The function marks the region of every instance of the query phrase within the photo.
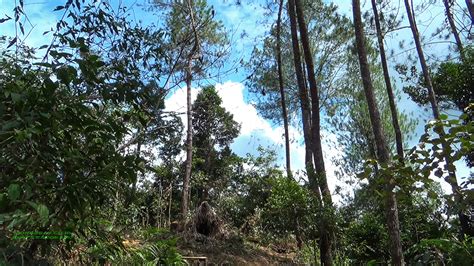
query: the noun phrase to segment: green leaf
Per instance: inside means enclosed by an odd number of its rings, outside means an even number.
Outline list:
[[[36,210],[38,213],[42,221],[47,221],[49,217],[49,212],[48,208],[44,205],[42,204],[38,204],[36,208]]]
[[[48,220],[49,216],[49,212],[48,208],[44,205],[40,203],[36,203],[31,201],[26,201],[30,206],[34,208],[39,215],[41,220],[44,222]]]
[[[7,49],[12,46],[12,45],[16,43],[17,39],[17,37],[15,37],[15,38],[11,40],[7,47]]]
[[[58,69],[57,74],[58,78],[62,83],[67,85],[73,80],[76,78],[77,72],[75,68],[70,66],[65,66],[67,67],[62,67]]]
[[[433,199],[437,199],[438,198],[438,194],[435,192],[431,190],[427,192],[427,194],[429,198]]]
[[[23,95],[18,93],[13,93],[13,91],[10,95],[10,98],[11,96],[13,102],[16,103],[20,102],[23,97]]]
[[[20,195],[21,189],[20,191],[20,186],[17,184],[11,184],[8,188],[8,194],[9,198],[13,201],[18,199]]]

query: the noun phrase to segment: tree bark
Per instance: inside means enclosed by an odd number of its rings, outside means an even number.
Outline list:
[[[376,0],[371,0],[377,34],[381,60],[383,71],[384,79],[388,96],[391,113],[392,120],[392,124],[394,129],[396,141],[397,154],[400,162],[403,162],[404,155],[402,135],[398,119],[398,114],[393,91],[391,83],[385,51],[383,38],[383,34],[381,28],[379,16],[376,4]]]
[[[276,29],[276,42],[277,50],[276,52],[277,58],[278,78],[280,94],[281,101],[282,115],[284,125],[285,139],[286,164],[287,177],[292,178],[291,166],[290,149],[289,135],[288,124],[288,118],[286,104],[285,94],[284,89],[283,72],[282,68],[281,47],[281,19],[283,7],[283,0],[280,0]]]
[[[445,155],[444,158],[446,163],[445,168],[449,172],[445,180],[451,186],[454,198],[454,201],[458,210],[458,215],[461,226],[461,230],[460,234],[462,238],[465,233],[472,235],[472,230],[470,229],[469,218],[464,214],[460,208],[462,205],[462,193],[457,181],[454,164],[451,160],[450,155],[451,147],[444,140],[445,131],[442,125],[437,128],[441,139],[441,144]],[[427,86],[429,99],[432,109],[434,118],[440,121],[440,113],[435,94],[428,66],[425,59],[413,11],[411,6],[408,0],[404,0],[407,14],[415,43],[426,86]]]
[[[196,27],[194,17],[194,0],[188,0],[187,3],[189,10],[190,17],[191,21],[191,25],[194,37],[193,42],[193,46],[190,51],[187,58],[186,75],[185,79],[187,92],[187,127],[186,150],[186,156],[185,175],[183,183],[183,188],[181,206],[181,215],[184,223],[186,222],[189,204],[189,190],[191,177],[192,167],[193,138],[192,127],[193,129],[192,116],[192,109],[191,90],[193,74],[192,69],[193,64],[193,60],[199,58],[200,48],[200,43],[199,38]]]
[[[181,205],[181,211],[182,219],[185,220],[187,216],[189,203],[188,204],[189,194],[189,186],[191,177],[192,159],[193,140],[192,135],[192,110],[191,93],[192,71],[192,55],[188,60],[188,67],[186,71],[186,78],[187,100],[187,127],[186,150],[186,156],[185,175],[183,183],[183,187]]]
[[[445,8],[446,16],[450,27],[456,42],[457,47],[460,54],[461,59],[464,60],[464,51],[463,47],[458,31],[457,31],[453,16],[451,12],[451,5],[448,0],[443,0],[443,1]]]
[[[365,44],[365,38],[364,34],[360,8],[360,0],[353,0],[353,12],[356,42],[360,67],[362,81],[368,105],[370,119],[375,139],[378,157],[379,162],[383,164],[389,163],[390,158],[384,133],[382,127],[380,116],[374,93],[369,66],[367,59],[367,54]],[[386,179],[386,190],[387,196],[386,200],[387,218],[387,223],[390,239],[390,244],[392,263],[394,265],[404,265],[404,261],[401,242],[400,233],[397,202],[395,194],[393,191],[394,185],[394,181],[392,176],[387,175],[383,177]]]
[[[474,8],[473,1],[471,0],[466,0],[465,3],[466,1],[467,8],[471,18],[471,24],[474,24]]]
[[[331,210],[332,206],[332,197],[327,182],[323,155],[321,142],[320,121],[320,112],[319,93],[315,77],[314,64],[310,48],[309,41],[308,32],[305,20],[302,6],[299,0],[288,1],[293,4],[296,11],[296,15],[303,49],[303,53],[306,65],[311,97],[311,117],[312,149],[314,158],[314,162],[319,188],[320,188],[324,205],[327,210]],[[325,217],[322,222],[321,239],[320,249],[321,253],[321,265],[333,265],[332,256],[333,233],[329,224],[327,217]]]
[[[304,17],[303,9],[299,0],[294,0],[296,11],[296,15],[298,22],[303,50],[303,55],[305,60],[307,71],[307,75],[309,83],[311,99],[311,118],[312,148],[313,152],[315,169],[320,179],[319,185],[322,193],[326,204],[332,204],[332,200],[325,176],[325,168],[321,142],[320,123],[320,111],[319,94],[314,72],[314,64],[309,44],[309,40],[308,33]]]
[[[288,12],[290,19],[290,24],[294,65],[300,100],[302,115],[303,133],[305,145],[305,167],[308,177],[311,190],[313,191],[318,199],[322,198],[319,189],[319,187],[315,179],[314,168],[312,161],[313,156],[312,152],[311,129],[311,124],[310,115],[311,117],[310,105],[304,79],[298,38],[296,18],[294,10],[294,0],[288,0]],[[291,11],[290,6],[293,6],[293,12]]]
[[[410,27],[412,32],[416,47],[425,82],[428,88],[428,96],[432,109],[433,114],[435,119],[439,119],[440,115],[436,97],[434,93],[432,82],[429,71],[423,51],[420,39],[419,34],[411,7],[409,0],[404,0],[407,14],[409,19]]]

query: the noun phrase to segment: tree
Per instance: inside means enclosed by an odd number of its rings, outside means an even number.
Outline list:
[[[440,64],[433,72],[433,84],[439,105],[444,109],[457,109],[467,115],[467,121],[472,121],[473,117],[466,113],[466,109],[474,100],[474,93],[471,88],[474,86],[474,50],[470,47],[466,47],[463,60],[459,62],[448,61]],[[410,96],[410,98],[415,102],[422,106],[429,103],[425,88],[425,84],[422,76],[413,76],[407,78],[415,80],[416,84],[406,86],[402,89]],[[468,166],[474,165],[474,153],[465,157]],[[408,76],[407,70],[400,67],[398,69],[403,75]]]
[[[175,1],[171,3],[171,10],[167,17],[166,26],[169,30],[170,34],[169,45],[174,52],[175,56],[172,56],[169,61],[169,76],[179,73],[182,75],[177,80],[177,84],[184,80],[186,84],[187,108],[186,160],[186,163],[183,184],[181,210],[182,219],[186,220],[188,209],[189,190],[191,177],[193,148],[191,86],[193,81],[201,77],[206,77],[207,72],[209,67],[217,67],[225,54],[221,49],[227,42],[222,23],[214,20],[214,13],[213,9],[208,7],[205,0],[188,0],[183,3],[180,1]],[[162,1],[156,1],[157,6],[163,5]]]
[[[453,2],[450,3],[449,0],[443,0],[443,3],[445,7],[445,11],[448,22],[452,33],[455,39],[458,51],[462,60],[463,56],[464,58],[464,49],[458,31],[456,27],[451,9]]]
[[[353,12],[357,51],[358,52],[361,75],[365,94],[368,103],[370,119],[375,140],[378,160],[382,164],[388,164],[390,161],[390,155],[388,150],[385,136],[383,131],[379,113],[374,93],[369,66],[367,60],[367,54],[365,46],[365,38],[364,34],[360,8],[360,0],[353,0]],[[398,210],[396,197],[393,188],[395,187],[395,183],[393,179],[389,174],[385,174],[386,198],[386,206],[387,224],[390,237],[390,245],[392,261],[392,264],[397,265],[403,265],[404,263],[400,234],[400,228],[398,216]]]
[[[433,113],[434,119],[440,120],[440,113],[431,77],[429,68],[426,62],[421,43],[419,34],[414,16],[414,13],[408,0],[405,0],[405,6],[409,21],[412,33],[423,74],[424,82],[428,91],[428,97]],[[461,235],[469,231],[469,219],[459,208],[462,203],[462,198],[460,188],[457,182],[455,167],[450,157],[451,149],[444,140],[441,144],[445,154],[446,168],[449,174],[445,177],[445,181],[451,186],[455,200],[454,201],[458,207],[458,214],[461,225]],[[436,130],[442,139],[445,134],[442,124]]]
[[[286,104],[286,100],[284,88],[284,82],[282,60],[281,36],[282,20],[283,0],[280,0],[278,12],[278,16],[276,26],[276,57],[278,72],[278,82],[280,94],[280,100],[281,104],[282,116],[284,126],[285,138],[285,144],[286,164],[287,176],[290,177],[292,176],[291,168],[290,147],[289,135],[288,124],[288,117]]]
[[[304,59],[306,63],[311,99],[311,144],[317,181],[316,181],[319,187],[324,205],[327,210],[331,210],[332,206],[332,199],[327,182],[322,149],[320,126],[321,128],[320,109],[320,104],[318,87],[316,83],[312,54],[310,49],[308,33],[305,20],[302,6],[299,0],[295,0],[293,5],[292,1],[289,1],[289,8],[296,10],[296,14],[304,55]],[[321,265],[332,265],[332,246],[334,234],[326,221],[321,222],[321,237],[322,239],[320,244],[321,256]],[[327,219],[327,217],[323,217],[323,219]],[[293,10],[288,12],[294,12]]]
[[[320,107],[322,115],[332,107],[332,96],[337,89],[337,80],[344,75],[342,71],[346,62],[345,54],[352,37],[349,29],[351,28],[350,21],[337,13],[337,7],[333,4],[329,4],[319,1],[302,1],[303,7],[307,21],[308,33],[313,60],[315,64],[315,74],[320,90]],[[284,125],[281,114],[281,99],[278,81],[278,67],[275,61],[276,45],[276,31],[273,27],[269,35],[264,38],[262,47],[256,46],[252,53],[251,60],[245,64],[250,73],[247,84],[252,95],[252,99],[261,116],[275,123]],[[282,14],[281,34],[281,52],[282,58],[287,58],[282,63],[287,113],[291,124],[297,127],[302,127],[301,107],[299,97],[300,93],[298,89],[293,59],[291,33],[289,19]]]
[[[443,109],[457,109],[463,113],[464,110],[474,98],[471,88],[473,83],[474,48],[466,47],[464,60],[459,62],[451,61],[444,62],[433,68],[432,76],[433,88],[436,95],[439,106]],[[410,97],[413,101],[422,106],[430,103],[429,101],[425,83],[422,76],[417,75],[416,70],[409,71],[407,67],[402,66],[398,66],[397,70],[402,74],[407,81],[409,80],[415,83],[414,85],[406,85],[403,89]]]
[[[468,11],[468,12],[470,15],[471,19],[471,23],[473,23],[474,25],[474,8],[473,1],[471,0],[465,0]]]
[[[378,44],[381,61],[385,83],[389,101],[392,120],[392,124],[394,129],[396,140],[397,153],[399,160],[403,161],[404,154],[403,149],[403,142],[402,135],[398,119],[397,109],[391,81],[386,57],[385,52],[382,29],[380,23],[379,14],[377,8],[376,0],[371,0],[374,17]]]
[[[195,141],[195,166],[194,171],[203,173],[204,177],[204,181],[200,190],[200,201],[209,200],[209,189],[219,190],[216,183],[218,182],[222,184],[220,188],[226,187],[229,173],[226,173],[228,167],[233,164],[229,161],[236,156],[230,151],[230,145],[239,134],[240,126],[233,118],[233,116],[221,106],[222,101],[214,87],[210,86],[204,88],[199,93],[196,100],[193,105],[193,129]]]
[[[363,171],[364,167],[364,161],[377,158],[374,138],[369,118],[369,112],[360,75],[359,65],[356,50],[354,46],[346,56],[348,57],[344,77],[337,81],[336,83],[339,88],[335,94],[329,114],[326,118],[326,122],[330,127],[330,132],[336,136],[335,148],[342,149],[343,153],[334,157],[333,161],[338,167],[336,174],[339,178],[346,181],[352,186],[355,179],[349,179],[356,177],[359,172]],[[367,39],[366,46],[368,59],[375,96],[381,117],[381,121],[384,131],[389,149],[392,154],[397,154],[396,137],[393,129],[392,116],[388,96],[386,90],[384,75],[378,55],[378,51],[374,45]],[[405,137],[405,141],[410,138],[413,134],[417,122],[410,115],[403,112],[397,112],[401,132]],[[395,89],[395,97],[399,98],[399,92]],[[406,141],[403,145],[407,145]]]
[[[121,234],[116,229],[117,224],[126,225],[131,219],[120,219],[123,209],[115,209],[124,199],[137,179],[138,173],[148,170],[143,156],[130,149],[129,140],[135,139],[137,131],[150,123],[153,114],[157,127],[161,127],[163,94],[143,73],[151,74],[155,83],[161,73],[154,63],[161,60],[162,36],[160,31],[133,23],[120,12],[115,13],[113,8],[107,3],[81,5],[80,1],[68,1],[64,7],[60,5],[57,9],[70,19],[58,21],[52,42],[38,48],[31,48],[20,44],[13,50],[0,41],[0,71],[0,122],[0,186],[1,260],[7,264],[27,263],[43,265],[44,261],[37,261],[37,251],[41,250],[44,256],[55,254],[58,260],[70,259],[70,251],[81,245],[89,250],[95,249],[99,243],[108,243],[112,237],[120,242]],[[76,236],[67,243],[31,240],[7,241],[16,231],[67,231]],[[84,263],[93,264],[91,252],[85,251]],[[36,52],[46,48],[44,55],[40,59]],[[23,10],[23,0],[15,11]],[[103,230],[105,220],[110,230]]]
[[[350,264],[366,264],[370,261],[382,264],[388,264],[390,260],[389,243],[389,239],[385,225],[384,209],[385,207],[379,193],[374,193],[382,189],[380,183],[375,180],[370,180],[368,184],[364,184],[359,188],[355,189],[354,196],[348,199],[339,211],[342,221],[343,234],[340,241],[345,249],[344,253],[351,259]],[[433,181],[433,184],[426,184],[425,187],[414,190],[408,186],[400,190],[399,203],[399,208],[400,220],[404,221],[404,225],[401,229],[401,237],[407,250],[411,250],[424,239],[431,238],[441,238],[448,228],[448,224],[443,218],[443,210],[444,204],[437,198],[433,198],[427,195],[442,193],[441,185]],[[407,263],[415,263],[416,259],[412,251],[408,251],[405,256]]]
[[[311,115],[310,104],[303,74],[303,70],[301,60],[301,55],[299,45],[295,8],[293,0],[288,0],[288,13],[290,18],[291,32],[294,66],[298,85],[299,99],[301,107],[303,132],[305,147],[305,166],[312,191],[317,195],[317,198],[321,198],[321,194],[318,182],[315,176],[313,163],[311,125]]]

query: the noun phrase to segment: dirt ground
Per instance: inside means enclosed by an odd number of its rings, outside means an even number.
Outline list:
[[[207,257],[207,265],[296,265],[295,261],[296,253],[290,250],[277,252],[274,248],[258,246],[257,244],[243,241],[243,240],[237,237],[225,240],[217,240],[199,236],[197,237],[190,237],[187,239],[183,237],[182,241],[178,241],[178,251],[185,257]],[[189,264],[191,265],[200,265],[196,262]]]

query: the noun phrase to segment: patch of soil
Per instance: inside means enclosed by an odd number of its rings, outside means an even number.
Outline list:
[[[224,223],[207,202],[202,202],[195,211],[191,220],[185,225],[181,231],[177,230],[175,232],[179,238],[177,247],[179,253],[186,257],[207,257],[207,265],[295,265],[296,252],[291,252],[292,249],[259,246],[258,241],[250,242],[245,241],[240,237],[238,233]],[[188,261],[191,265],[200,265],[196,262]]]
[[[295,261],[296,253],[292,252],[286,253],[278,253],[271,249],[259,246],[252,243],[248,243],[236,236],[223,240],[213,239],[200,234],[187,235],[183,233],[181,240],[183,241],[178,241],[178,251],[185,257],[207,257],[208,265],[296,265]],[[190,264],[194,266],[199,264]]]

